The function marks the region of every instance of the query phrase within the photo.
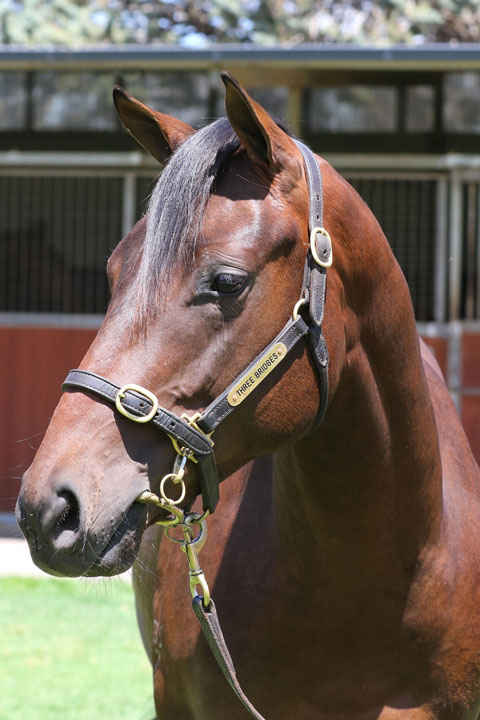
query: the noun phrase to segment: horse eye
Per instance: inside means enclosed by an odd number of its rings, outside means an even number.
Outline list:
[[[223,272],[216,276],[211,286],[213,290],[214,290],[220,294],[225,295],[236,293],[243,287],[246,281],[245,276],[236,275],[231,273]]]

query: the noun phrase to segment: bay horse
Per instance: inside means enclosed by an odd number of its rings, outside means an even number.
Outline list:
[[[138,501],[150,492],[158,496],[178,451],[178,438],[189,431],[210,458],[212,440],[222,494],[201,559],[243,690],[266,720],[474,720],[480,713],[480,475],[437,363],[418,337],[407,283],[374,216],[350,185],[323,159],[314,160],[322,175],[323,226],[331,238],[333,255],[321,327],[311,328],[219,424],[212,437],[201,428],[202,414],[289,323],[307,322],[314,299],[304,296],[306,258],[317,249],[309,232],[312,190],[303,149],[228,73],[224,73],[227,116],[199,130],[152,110],[117,87],[113,96],[124,127],[165,167],[152,196],[147,214],[120,243],[107,262],[111,299],[103,324],[74,377],[95,378],[91,391],[67,384],[33,464],[24,476],[16,513],[36,563],[50,574],[72,576],[114,575],[133,565],[137,613],[143,641],[153,667],[156,714],[159,720],[245,720],[249,715],[224,680],[189,605],[184,556],[156,523],[167,515],[161,507]],[[204,489],[201,463],[183,449],[181,507],[188,509]],[[328,386],[320,381],[312,339],[324,338],[329,357]],[[130,389],[116,392],[117,407],[112,407],[107,389],[127,385]],[[154,426],[156,419],[174,428],[172,437]],[[137,403],[134,413],[124,407],[126,394]],[[212,510],[217,500],[212,496],[202,503]],[[157,400],[163,408],[152,415],[150,409]],[[181,480],[178,463],[172,480]],[[320,407],[327,410],[318,424]]]

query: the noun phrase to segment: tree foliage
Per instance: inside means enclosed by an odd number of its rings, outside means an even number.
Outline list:
[[[406,42],[480,42],[480,0],[327,0],[3,0],[0,9],[0,43],[32,46],[79,46],[118,43],[159,43],[172,42],[190,46],[201,46],[213,42],[251,42],[260,44],[314,42],[328,42],[385,45]]]

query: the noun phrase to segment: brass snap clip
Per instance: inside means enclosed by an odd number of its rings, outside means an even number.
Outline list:
[[[198,596],[197,588],[199,585],[202,591],[203,604],[206,609],[209,606],[211,597],[209,588],[203,571],[199,563],[198,554],[206,541],[208,532],[205,517],[195,513],[189,513],[185,518],[182,528],[184,535],[184,541],[181,546],[186,555],[189,568],[190,591],[193,599]],[[199,530],[198,534],[195,538],[191,524],[199,525]]]

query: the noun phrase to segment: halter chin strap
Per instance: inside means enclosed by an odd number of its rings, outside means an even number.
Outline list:
[[[306,258],[301,296],[294,309],[293,316],[275,338],[229,386],[202,412],[190,417],[185,415],[180,418],[166,409],[159,406],[156,398],[150,391],[133,384],[128,384],[121,387],[94,373],[78,369],[70,371],[62,386],[63,390],[76,390],[94,394],[116,407],[121,414],[133,421],[141,423],[148,422],[169,436],[178,455],[188,458],[197,463],[204,510],[213,513],[219,498],[219,480],[214,456],[213,443],[210,436],[220,423],[260,385],[268,374],[278,366],[301,338],[305,337],[317,372],[320,395],[319,411],[312,430],[316,428],[324,418],[328,400],[328,350],[322,331],[322,325],[326,295],[326,270],[332,263],[332,249],[330,236],[323,226],[323,188],[321,171],[313,154],[302,142],[295,141],[303,155],[309,191],[309,246]],[[302,306],[309,310],[307,322],[299,313]]]

